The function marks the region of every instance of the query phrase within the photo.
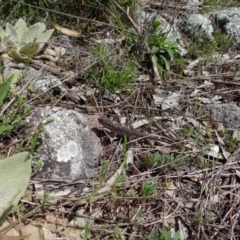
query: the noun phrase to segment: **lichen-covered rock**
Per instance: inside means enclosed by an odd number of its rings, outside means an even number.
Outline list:
[[[192,14],[188,16],[190,17],[183,18],[181,22],[179,24],[182,32],[195,41],[202,42],[212,41],[213,39],[212,32],[213,34],[213,28],[211,24],[211,21],[205,17],[199,14]]]
[[[35,127],[44,119],[43,123],[52,119],[54,121],[44,126],[41,134],[42,142],[41,146],[36,150],[40,155],[44,165],[41,171],[36,177],[42,178],[60,180],[73,180],[93,177],[94,173],[95,160],[98,158],[102,149],[100,138],[96,134],[96,130],[98,125],[97,116],[89,116],[70,110],[55,107],[53,108],[48,107],[36,109],[26,121]]]
[[[218,26],[229,35],[233,37],[237,44],[238,43],[239,45],[240,41],[240,8],[227,8],[229,9],[217,10],[213,12],[212,11],[211,18],[216,24]]]
[[[219,104],[209,104],[208,107],[209,110],[214,117],[217,122],[222,122],[225,127],[234,129],[238,129],[240,125],[240,107],[239,107],[234,103],[224,103]]]

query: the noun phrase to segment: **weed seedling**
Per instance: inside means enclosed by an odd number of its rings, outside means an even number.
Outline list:
[[[83,240],[87,240],[90,234],[91,229],[90,228],[90,220],[85,218],[84,221],[84,231],[83,229],[81,236],[82,234]]]
[[[41,207],[44,211],[45,206],[47,202],[54,199],[54,197],[50,195],[49,188],[46,187],[44,190],[43,199],[41,206]]]
[[[229,149],[230,152],[234,152],[237,148],[239,143],[238,139],[235,138],[231,136],[227,138],[227,141]]]
[[[151,53],[155,59],[157,63],[157,67],[161,77],[162,77],[163,80],[164,78],[165,71],[169,71],[170,69],[170,62],[173,61],[176,56],[180,57],[180,50],[176,44],[175,44],[177,37],[178,36],[173,36],[169,37],[167,32],[159,32],[159,27],[163,24],[158,20],[156,20],[153,24],[150,33],[148,37],[148,44],[151,51]]]
[[[143,182],[141,192],[140,190],[140,195],[143,196],[147,196],[154,195],[156,193],[158,186],[158,182],[146,181],[147,182]]]

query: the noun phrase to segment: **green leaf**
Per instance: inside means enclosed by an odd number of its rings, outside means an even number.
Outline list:
[[[23,35],[28,29],[25,21],[21,18],[16,22],[14,27],[17,33],[18,37],[18,41],[20,41]]]
[[[10,88],[11,83],[12,79],[12,77],[11,77],[4,82],[5,83],[0,84],[0,107],[3,103],[3,99],[4,100]]]
[[[39,36],[37,37],[36,42],[40,44],[39,51],[42,49],[45,44],[51,37],[54,31],[54,29],[49,29],[49,30],[43,33]]]
[[[0,223],[4,221],[8,214],[10,213],[14,206],[16,206],[23,195],[27,187],[31,174],[31,154],[28,152],[21,152],[23,153],[16,154],[8,158],[6,158],[0,161],[0,197],[1,195],[0,202]]]
[[[33,25],[29,26],[28,30],[24,33],[21,39],[21,42],[24,43],[34,43],[32,42],[36,41],[37,37],[45,31],[46,27],[47,26],[43,23],[39,22]]]
[[[158,230],[154,229],[152,230],[151,231],[149,235],[148,234],[148,239],[151,240],[158,240],[159,239],[158,236],[157,231]]]
[[[151,49],[151,53],[154,54],[156,54],[159,50],[159,48],[155,46],[154,45]]]
[[[40,50],[40,44],[38,43],[28,43],[30,44],[26,44],[20,47],[19,52],[21,54],[25,55],[29,57],[33,56],[39,52]]]
[[[30,60],[31,59],[27,56],[20,53],[16,50],[10,50],[12,51],[8,52],[8,55],[13,58],[13,59],[21,62],[25,62]]]
[[[166,38],[166,41],[173,43],[176,43],[177,39],[181,37],[180,36],[179,34],[177,35],[173,35]]]
[[[161,56],[161,59],[164,61],[165,69],[169,71],[170,70],[170,66],[168,60],[163,56]]]
[[[160,76],[164,75],[163,74],[164,69],[163,68],[161,65],[157,64],[157,66]]]
[[[18,37],[17,32],[13,26],[11,24],[7,23],[6,26],[5,33],[5,37],[7,38],[11,38],[12,41],[17,42],[18,42]]]
[[[154,21],[153,25],[152,25],[154,29],[155,27],[155,29],[162,25],[162,22],[160,20],[156,20],[157,21]]]
[[[174,51],[172,49],[168,48],[166,50],[169,56],[171,61],[175,60],[174,59]]]
[[[13,126],[6,124],[2,124],[4,125],[0,125],[0,134],[5,133],[3,132],[8,132],[14,128]]]
[[[5,36],[5,33],[2,27],[0,27],[0,34],[1,42]]]
[[[154,34],[159,26],[163,25],[162,24],[159,20],[158,20],[154,21],[154,23],[152,25],[152,31],[151,29],[150,34]]]

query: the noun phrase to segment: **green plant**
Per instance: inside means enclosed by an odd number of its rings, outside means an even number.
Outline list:
[[[83,238],[83,240],[87,240],[89,237],[91,229],[90,226],[90,220],[86,218],[84,220],[84,229],[82,233],[81,234]]]
[[[28,106],[22,107],[24,103],[24,101],[23,97],[19,96],[18,96],[16,102],[11,106],[11,110],[9,111],[5,114],[0,114],[0,134],[6,134],[12,131],[16,131],[21,125],[23,120],[28,116],[30,111],[30,107]],[[4,79],[4,81],[0,86],[0,107],[2,106],[6,97],[11,96],[10,89],[15,76],[11,76],[9,77]]]
[[[116,177],[114,181],[114,184],[112,190],[113,188],[113,192],[116,192],[117,189],[121,183],[122,183],[126,176],[125,173],[127,158],[127,138],[128,137],[124,136],[124,139],[122,147],[124,156],[124,158],[121,170],[120,172]]]
[[[3,102],[7,95],[11,85],[12,79],[14,77],[10,77],[6,79],[3,79],[3,83],[0,84],[0,107],[2,106]]]
[[[23,212],[25,209],[24,205],[20,203],[16,206],[15,206],[11,212],[13,214],[20,213],[18,212]]]
[[[39,22],[31,26],[27,27],[26,22],[20,18],[13,27],[10,23],[6,24],[5,32],[0,26],[0,39],[1,37],[0,51],[3,53],[7,53],[9,56],[18,61],[22,61],[26,62],[30,61],[32,57],[41,51],[45,44],[50,38],[54,30],[52,29],[46,31],[46,25]]]
[[[10,93],[11,91],[14,95],[16,93],[15,89],[16,85],[21,79],[21,75],[20,73],[16,73],[4,72],[0,77],[0,83],[2,83],[6,81],[6,80],[10,78],[11,80],[11,82]]]
[[[239,140],[231,136],[227,138],[227,141],[229,149],[230,152],[234,152],[237,148],[239,143]]]
[[[147,182],[143,182],[141,192],[140,190],[140,195],[143,196],[147,196],[155,194],[157,190],[158,186],[158,182],[150,181],[145,181]]]
[[[113,239],[118,239],[125,240],[125,238],[121,231],[121,230],[117,224],[114,228],[113,237]]]
[[[216,7],[235,7],[239,6],[239,1],[237,0],[230,0],[232,1],[226,0],[204,0],[203,3],[202,10],[201,10],[204,14],[204,12],[208,12],[215,8]]]
[[[159,154],[155,155],[155,160],[158,164],[160,166],[168,166],[172,168],[176,169],[180,166],[187,162],[189,160],[190,156],[186,154],[185,153],[184,148],[181,152],[181,154]]]
[[[136,68],[136,62],[133,60],[121,59],[121,56],[116,56],[111,53],[107,53],[107,49],[102,45],[98,45],[98,46],[93,48],[92,51],[93,55],[97,57],[97,62],[85,72],[85,77],[93,80],[98,87],[102,88],[107,89],[112,92],[116,92],[118,90],[127,90],[131,88],[136,78],[137,71]]]
[[[200,169],[205,169],[211,167],[211,165],[205,158],[201,158],[200,160],[199,167],[200,165]]]
[[[103,166],[102,164],[101,170],[99,184],[99,188],[100,188],[102,187],[105,180],[107,171],[109,166],[109,160],[105,160],[107,161],[104,161]]]
[[[148,44],[151,51],[151,53],[155,59],[158,69],[159,72],[161,77],[164,78],[164,75],[165,71],[169,71],[170,69],[170,62],[173,61],[176,56],[180,57],[180,50],[178,46],[176,44],[176,40],[179,36],[168,36],[168,32],[159,32],[159,27],[163,24],[158,20],[156,20],[153,24],[148,37]]]
[[[28,152],[23,152],[14,155],[8,158],[6,158],[0,161],[0,195],[2,196],[0,199],[0,224],[4,221],[7,216],[18,203],[20,199],[23,195],[27,187],[27,185],[31,175],[31,154]]]
[[[207,223],[211,222],[213,219],[214,218],[210,215],[206,215],[208,216],[203,217],[201,211],[196,207],[194,210],[194,214],[195,218],[198,223],[202,222]]]
[[[232,46],[233,44],[233,39],[231,36],[227,36],[220,32],[217,32],[213,34],[214,39],[212,41],[204,43],[198,42],[191,43],[188,49],[188,54],[190,57],[199,58],[199,61],[197,66],[199,74],[202,74],[202,70],[205,68],[203,66],[207,63],[211,62],[213,65],[213,72],[215,72],[220,63],[220,67],[223,64],[219,61],[224,53],[227,53]],[[215,58],[214,53],[217,51],[219,53],[219,57]]]
[[[27,147],[30,152],[33,152],[40,143],[39,142],[39,137],[41,133],[41,131],[43,128],[45,126],[54,121],[54,120],[51,119],[47,121],[43,123],[42,123],[38,126],[38,130],[37,128],[32,135],[29,142],[28,143],[26,147]]]
[[[147,238],[147,240],[178,240],[182,239],[180,237],[180,232],[178,231],[174,234],[172,234],[171,230],[163,230],[160,234],[159,236],[156,229],[153,229],[150,233]]]
[[[10,15],[13,20],[17,19],[21,17],[26,17],[24,18],[31,19],[34,15],[35,19],[37,18],[42,18],[46,13],[47,12],[24,4],[29,4],[34,5],[38,7],[48,7],[49,5],[52,1],[50,0],[38,0],[34,1],[30,0],[17,1],[11,0],[0,0],[0,5],[1,9],[0,14],[1,19],[7,19]]]
[[[49,189],[47,186],[44,190],[43,199],[41,205],[41,207],[44,211],[45,206],[47,202],[54,199],[54,197],[50,195]]]

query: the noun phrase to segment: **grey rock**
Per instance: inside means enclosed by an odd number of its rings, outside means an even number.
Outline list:
[[[167,32],[171,31],[171,27],[169,23],[161,16],[160,15],[155,13],[156,12],[150,13],[152,12],[147,12],[143,10],[137,10],[135,13],[136,18],[139,25],[142,29],[147,28],[149,24],[150,26],[155,20],[159,20],[162,24],[158,29],[159,32]]]
[[[212,104],[208,105],[208,108],[214,117],[216,121],[222,122],[225,127],[236,129],[240,126],[240,107],[239,107],[234,103],[224,103],[226,104],[220,103],[222,104]]]
[[[179,102],[180,94],[175,92],[166,91],[156,88],[155,90],[156,94],[153,94],[153,99],[155,104],[159,107],[161,106],[162,110],[164,110],[176,107],[176,109],[179,105]]]
[[[41,138],[42,144],[36,151],[41,155],[41,159],[44,164],[42,169],[37,176],[39,178],[61,180],[72,180],[88,178],[94,176],[94,167],[102,148],[101,142],[99,137],[97,137],[97,130],[98,122],[96,116],[87,116],[74,111],[55,107],[55,108],[46,107],[46,108],[37,108],[25,122],[35,127],[38,126],[43,119],[43,123],[50,120],[54,120],[54,121],[44,126],[41,133]],[[33,128],[30,127],[29,130]]]
[[[240,8],[232,7],[234,8],[230,8],[219,10],[217,10],[212,12],[210,17],[215,19],[218,24],[225,24],[232,21],[234,19],[236,19],[240,17]]]
[[[196,41],[201,42],[205,42],[214,40],[213,39],[212,32],[213,34],[213,28],[210,20],[200,14],[192,14],[188,16],[190,17],[183,18],[182,21],[180,21],[179,25],[181,29],[181,31],[189,37]]]
[[[26,76],[26,79],[30,79],[31,78],[33,79],[33,83],[32,90],[35,91],[39,90],[42,91],[46,91],[50,89],[52,87],[56,85],[60,87],[63,87],[62,83],[60,80],[60,79],[53,75],[49,74],[44,76],[45,75],[42,75],[40,71],[33,68],[29,68],[29,71]]]
[[[219,10],[212,12],[211,16],[210,17],[219,27],[229,35],[233,37],[238,45],[240,42],[240,8],[229,8],[227,9]]]
[[[25,81],[28,81],[32,79],[31,85],[33,91],[47,91],[51,89],[52,88],[56,88],[56,87],[63,93],[61,94],[66,94],[67,98],[76,103],[78,103],[79,99],[79,96],[74,92],[70,90],[62,84],[61,80],[58,77],[51,74],[46,75],[42,75],[42,73],[40,70],[36,70],[33,68],[29,68],[29,70],[26,74],[25,79]]]
[[[58,35],[60,36],[56,36],[51,39],[49,44],[51,47],[51,45],[64,47],[66,50],[66,51],[65,55],[70,56],[76,56],[76,53],[78,56],[78,52],[79,53],[77,48],[76,47],[74,48],[71,43],[69,37],[65,35]]]

